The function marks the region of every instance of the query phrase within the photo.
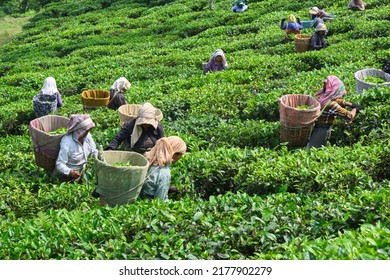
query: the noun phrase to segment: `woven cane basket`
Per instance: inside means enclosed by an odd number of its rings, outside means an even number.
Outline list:
[[[354,75],[356,86],[356,93],[359,94],[363,92],[363,90],[367,90],[367,89],[380,86],[381,87],[390,87],[390,74],[378,69],[371,68],[369,69],[365,69],[355,72]],[[371,76],[381,78],[386,82],[379,84],[377,84],[364,81],[365,78]]]
[[[139,109],[143,106],[140,104],[124,104],[118,108],[118,112],[120,121],[120,125],[122,128],[124,124],[128,121],[137,117],[138,115],[138,113]],[[161,121],[163,117],[163,115],[160,109],[156,109],[156,116],[159,122],[160,121]]]
[[[66,134],[59,134],[53,135],[48,133],[58,129],[62,127],[67,127],[68,122],[69,118],[64,117],[55,115],[48,115],[35,119],[31,121],[29,127],[29,131],[32,141],[34,151],[35,161],[38,166],[51,173],[54,170],[56,161],[60,147],[61,137]]]
[[[108,105],[110,98],[110,92],[107,90],[87,90],[82,92],[81,97],[82,95],[82,102],[84,109],[94,109],[100,107],[105,107]]]
[[[99,156],[95,157],[94,163],[95,165],[95,172],[97,183],[97,188],[96,190],[100,195],[101,202],[109,204],[110,206],[121,205],[134,202],[138,198],[145,180],[149,164],[147,159],[140,154],[128,151],[120,151],[103,151]],[[130,162],[130,166],[116,166],[117,163],[125,163]]]
[[[306,146],[315,122],[320,113],[320,103],[313,97],[309,95],[297,94],[289,94],[281,97],[279,101],[280,125],[280,142],[288,142],[287,146],[298,147]],[[309,109],[299,109],[298,106],[302,106],[304,105],[309,106]]]
[[[303,53],[301,52],[306,52],[309,48],[311,35],[305,34],[296,34],[294,38],[294,43],[296,52]]]

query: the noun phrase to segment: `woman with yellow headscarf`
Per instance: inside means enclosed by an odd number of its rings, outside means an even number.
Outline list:
[[[290,35],[291,34],[299,34],[301,29],[303,29],[303,25],[301,23],[300,19],[295,17],[294,15],[290,14],[287,19],[287,25],[285,22],[286,19],[285,18],[281,20],[280,28],[283,30],[285,30],[286,36],[285,40],[292,39]]]
[[[148,152],[145,155],[149,162],[150,166],[143,186],[140,194],[142,198],[147,199],[160,198],[166,202],[168,199],[168,192],[170,188],[171,174],[170,169],[170,165],[178,161],[186,152],[187,148],[185,143],[179,136],[171,136],[169,137],[164,137],[158,140],[153,148]]]

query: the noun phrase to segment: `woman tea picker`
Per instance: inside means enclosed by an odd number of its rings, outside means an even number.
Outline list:
[[[137,118],[132,119],[126,122],[123,127],[120,131],[105,149],[106,150],[116,150],[122,142],[127,141],[128,146],[130,146],[126,148],[131,151],[137,152],[142,154],[149,150],[153,148],[157,140],[164,136],[164,131],[162,126],[160,122],[162,117],[157,115],[157,109],[150,103],[146,103],[139,109]]]
[[[53,174],[65,180],[70,181],[75,180],[77,181],[81,179],[87,160],[88,156],[95,156],[98,152],[94,140],[89,132],[95,125],[89,115],[83,114],[79,115],[72,115],[67,126],[68,129],[66,135],[61,139],[60,146],[60,150],[56,161],[56,165]]]
[[[145,155],[148,160],[150,165],[140,195],[144,199],[160,198],[166,202],[168,199],[168,192],[170,188],[171,175],[170,168],[170,164],[177,162],[186,151],[186,144],[179,136],[171,136],[169,137],[164,137],[158,140],[153,148]]]
[[[131,86],[130,82],[125,78],[123,77],[118,78],[113,84],[110,89],[110,100],[107,106],[109,108],[115,110],[119,108],[121,106],[127,104],[124,94]]]
[[[45,80],[43,85],[39,93],[39,94],[54,95],[56,96],[57,102],[57,107],[61,107],[63,104],[59,90],[57,88],[56,82],[54,78],[52,77],[47,77]]]
[[[205,74],[208,72],[222,71],[226,69],[228,64],[227,63],[225,55],[222,49],[217,49],[212,55],[207,63],[204,67],[203,72]]]
[[[316,122],[308,144],[309,149],[313,147],[318,148],[327,144],[327,140],[330,136],[331,128],[335,123],[337,116],[344,118],[347,124],[349,125],[355,117],[358,111],[362,109],[362,106],[353,103],[347,102],[342,98],[347,92],[342,81],[336,76],[328,76],[324,82],[323,88],[315,94],[321,106],[321,113]],[[353,108],[350,112],[344,108],[348,106]]]
[[[300,19],[295,17],[294,15],[290,14],[287,19],[287,25],[285,22],[285,18],[281,20],[280,27],[283,30],[285,30],[285,40],[283,41],[294,39],[290,37],[292,36],[291,35],[299,34],[301,29],[303,29],[303,25],[301,23]]]

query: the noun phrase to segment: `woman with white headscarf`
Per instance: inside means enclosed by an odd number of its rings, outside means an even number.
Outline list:
[[[178,161],[186,152],[187,148],[185,143],[179,136],[172,136],[168,137],[164,137],[158,140],[153,148],[148,152],[145,155],[150,164],[147,175],[141,191],[140,196],[145,199],[161,198],[162,200],[167,201],[168,199],[168,192],[170,188],[171,176],[170,165]]]
[[[50,95],[55,95],[57,99],[57,107],[61,107],[63,104],[59,91],[57,88],[56,82],[54,78],[52,77],[47,77],[44,82],[44,84],[41,89],[39,93],[39,94]]]
[[[210,72],[221,71],[226,69],[228,64],[224,53],[223,50],[219,49],[217,49],[212,55],[209,60],[205,65],[203,71],[205,73]]]
[[[80,179],[86,164],[88,156],[95,156],[98,152],[96,148],[96,145],[89,131],[96,125],[92,120],[89,115],[82,114],[80,115],[72,115],[67,126],[68,129],[66,135],[61,139],[60,146],[60,150],[56,161],[56,165],[53,174],[68,180],[76,180]]]
[[[124,94],[126,91],[130,89],[131,85],[129,81],[124,77],[120,77],[120,78],[116,80],[113,84],[110,89],[110,99],[109,103],[107,107],[114,110],[118,109],[121,105],[127,104]]]
[[[123,127],[113,140],[110,142],[109,146],[104,149],[107,150],[116,150],[121,143],[125,141],[129,142],[129,150],[143,154],[153,148],[158,139],[164,137],[164,131],[162,126],[160,122],[162,117],[157,116],[157,109],[150,103],[145,103],[139,110],[137,118],[132,119],[125,123]]]

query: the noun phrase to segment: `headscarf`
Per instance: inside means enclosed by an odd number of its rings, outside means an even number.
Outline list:
[[[157,141],[155,145],[150,151],[146,153],[146,157],[151,165],[155,165],[164,166],[167,164],[171,164],[173,155],[177,153],[180,154],[184,154],[187,149],[185,142],[181,138],[177,136],[171,136],[169,137],[165,137],[161,138]]]
[[[309,13],[313,15],[317,15],[320,11],[321,10],[317,7],[312,7],[309,11]]]
[[[142,105],[138,112],[138,116],[137,116],[133,130],[131,137],[131,149],[140,137],[142,133],[142,129],[141,125],[144,124],[148,124],[152,125],[156,130],[158,126],[160,120],[162,119],[158,117],[157,116],[157,110],[151,103],[147,102]]]
[[[95,123],[92,120],[88,114],[73,114],[70,119],[67,125],[68,129],[67,134],[73,133],[77,139],[84,134],[94,127],[95,127]]]
[[[225,55],[223,51],[224,50],[218,49],[215,51],[214,52],[210,58],[210,62],[211,60],[214,64],[215,63],[215,59],[217,56],[221,56],[222,58],[222,65],[226,68],[228,64],[227,63]]]
[[[324,23],[320,23],[316,26],[315,31],[316,32],[322,31],[326,32],[328,31],[325,24]]]
[[[289,23],[290,22],[296,22],[296,17],[294,15],[290,14],[287,19]]]
[[[40,94],[44,94],[53,95],[58,92],[55,79],[52,77],[47,77],[45,80],[43,85],[40,91]]]
[[[113,84],[110,89],[114,90],[114,92],[124,92],[122,91],[127,90],[131,87],[131,83],[124,77],[120,77],[120,78],[116,80]]]
[[[328,76],[324,82],[323,89],[322,89],[316,93],[316,96],[318,100],[321,105],[321,107],[323,107],[329,102],[327,101],[338,99],[336,98],[341,98],[343,95],[347,93],[347,92],[343,83],[337,76],[330,75],[332,76]]]

